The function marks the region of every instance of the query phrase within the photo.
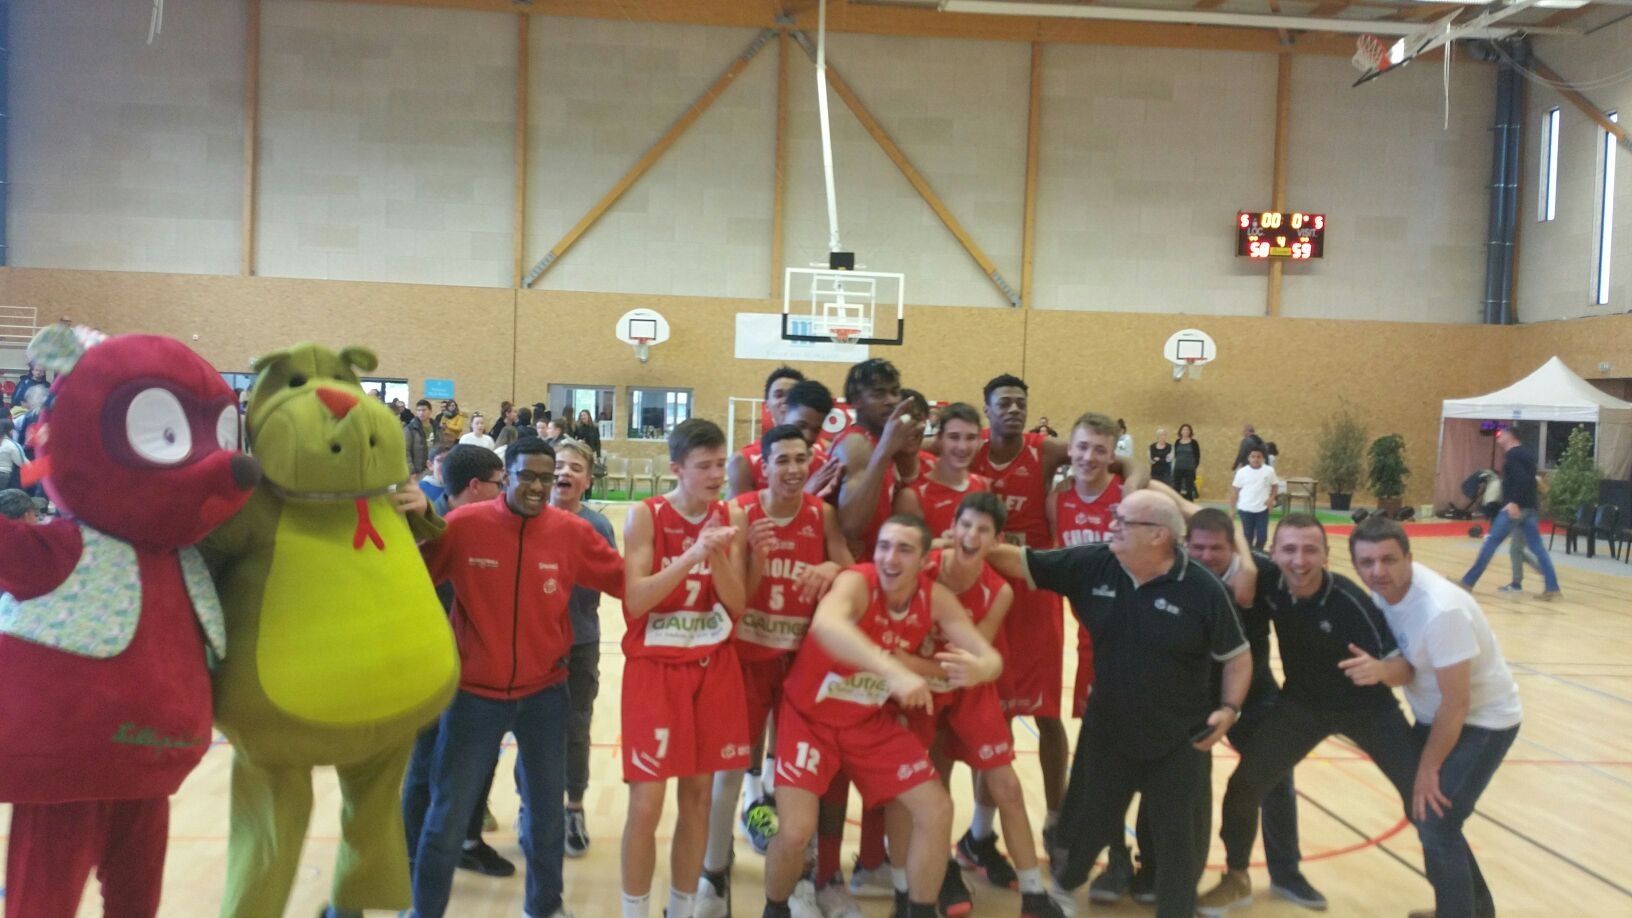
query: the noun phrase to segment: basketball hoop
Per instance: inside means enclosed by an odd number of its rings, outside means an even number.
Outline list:
[[[1200,378],[1204,364],[1200,357],[1185,357],[1173,360],[1172,377],[1175,382],[1179,381],[1188,376],[1193,379]]]
[[[847,345],[857,342],[861,335],[861,329],[852,327],[835,327],[829,329],[829,333],[834,343]]]
[[[633,338],[633,346],[638,360],[643,363],[647,362],[649,357],[649,349],[653,339],[646,337],[641,337],[637,336]]]
[[[1379,73],[1389,68],[1390,63],[1387,57],[1388,46],[1378,37],[1368,34],[1361,34],[1356,41],[1356,51],[1351,58],[1352,65],[1358,70],[1366,74]]]

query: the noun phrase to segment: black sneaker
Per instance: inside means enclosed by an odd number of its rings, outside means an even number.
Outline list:
[[[1107,867],[1090,883],[1089,894],[1090,901],[1104,904],[1117,903],[1129,890],[1134,872],[1131,857],[1127,849],[1122,847],[1113,847],[1110,852]]]
[[[1270,889],[1272,895],[1314,911],[1325,911],[1328,907],[1327,899],[1300,874],[1299,874],[1281,881],[1272,881]]]
[[[1022,895],[1020,918],[1065,918],[1065,911],[1046,893],[1028,893]]]
[[[961,869],[955,859],[949,859],[938,899],[938,906],[942,914],[951,918],[961,918],[972,912],[972,898],[963,880]]]
[[[1130,883],[1130,891],[1132,899],[1137,903],[1147,905],[1154,905],[1157,900],[1155,889],[1155,868],[1147,866],[1141,862],[1134,874]]]
[[[909,894],[904,891],[896,890],[894,893],[894,902],[891,914],[891,918],[910,918],[910,903]]]
[[[479,842],[475,848],[462,849],[457,867],[492,877],[508,877],[514,875],[516,871],[514,864],[499,854],[495,849],[483,842]]]
[[[994,834],[984,839],[975,839],[969,831],[956,843],[955,853],[958,864],[967,869],[978,871],[984,876],[987,882],[996,887],[1012,889],[1018,886],[1018,877],[1007,857],[997,849],[998,836]]]
[[[565,814],[565,856],[572,858],[579,858],[585,855],[590,844],[590,840],[588,835],[584,811],[580,809],[566,809]]]

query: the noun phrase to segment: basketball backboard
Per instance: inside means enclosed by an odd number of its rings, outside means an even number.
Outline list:
[[[1176,382],[1188,374],[1192,378],[1199,378],[1204,365],[1213,361],[1217,355],[1216,343],[1205,331],[1191,328],[1179,330],[1171,335],[1164,345],[1163,355],[1173,366],[1173,378]]]
[[[784,340],[874,345],[901,345],[904,337],[904,275],[899,273],[790,267],[785,271],[782,334]]]
[[[655,311],[647,309],[634,309],[621,316],[615,325],[615,336],[620,340],[634,347],[638,359],[645,363],[649,357],[649,347],[666,342],[670,334],[669,325],[665,318]]]

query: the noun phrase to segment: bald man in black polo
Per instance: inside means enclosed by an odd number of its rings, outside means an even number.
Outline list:
[[[1163,854],[1156,882],[1157,918],[1192,918],[1209,843],[1211,816],[1210,750],[1236,722],[1252,675],[1250,648],[1225,586],[1215,575],[1180,551],[1185,522],[1174,504],[1157,494],[1140,491],[1126,496],[1114,513],[1109,543],[1044,551],[1009,549],[993,557],[994,565],[1028,577],[1033,586],[1066,595],[1094,643],[1096,676],[1081,728],[1053,854],[1055,882],[1066,890],[1082,885],[1102,850],[1123,837],[1126,812],[1134,792],[1144,795],[1153,841]],[[1213,670],[1223,663],[1222,691],[1214,690]]]

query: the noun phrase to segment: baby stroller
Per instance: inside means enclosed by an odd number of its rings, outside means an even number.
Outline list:
[[[1502,507],[1502,488],[1500,476],[1493,469],[1485,468],[1470,474],[1459,486],[1466,503],[1459,505],[1454,502],[1446,505],[1439,514],[1443,519],[1458,520],[1469,520],[1481,517],[1489,522]]]

